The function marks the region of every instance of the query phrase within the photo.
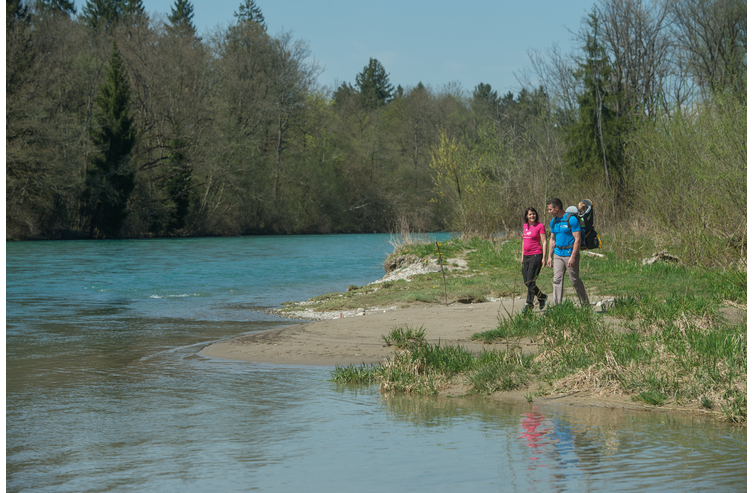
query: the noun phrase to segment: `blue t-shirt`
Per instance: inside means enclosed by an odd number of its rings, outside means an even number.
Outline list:
[[[575,240],[572,233],[582,231],[577,216],[572,214],[566,222],[563,215],[561,219],[556,217],[551,219],[550,226],[551,233],[555,235],[555,245],[554,254],[560,256],[571,256],[572,250]]]

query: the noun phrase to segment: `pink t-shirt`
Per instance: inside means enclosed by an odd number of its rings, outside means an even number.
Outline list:
[[[532,255],[543,254],[541,243],[541,236],[545,234],[545,227],[543,223],[538,223],[531,227],[527,222],[523,227],[523,255]]]

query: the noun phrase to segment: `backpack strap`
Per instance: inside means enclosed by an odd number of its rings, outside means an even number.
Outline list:
[[[572,213],[567,213],[561,218],[553,217],[550,224],[550,231],[553,231],[554,225],[560,222],[566,222],[569,228],[569,219],[575,215]],[[563,251],[569,250],[572,254],[573,247],[571,246],[570,248],[566,248],[556,247],[559,248]],[[581,244],[583,244],[584,236],[581,239]],[[556,240],[554,245],[556,246]]]

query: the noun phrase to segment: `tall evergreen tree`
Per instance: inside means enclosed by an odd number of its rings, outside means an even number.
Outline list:
[[[6,0],[6,29],[12,23],[18,21],[27,21],[29,13],[27,4],[22,0]]]
[[[385,105],[390,102],[394,88],[389,81],[389,76],[381,63],[376,59],[370,58],[369,64],[364,67],[363,71],[356,76],[356,86],[358,87],[363,106],[367,108],[374,108]]]
[[[107,30],[118,22],[122,14],[122,2],[118,0],[88,0],[82,9],[81,18],[88,26],[96,32],[102,32]]]
[[[195,35],[195,27],[192,21],[194,14],[194,8],[192,4],[189,0],[175,0],[175,2],[168,17],[170,23],[169,30],[173,33]]]
[[[623,161],[621,140],[622,136],[622,123],[614,109],[618,95],[610,91],[609,81],[611,70],[611,64],[603,44],[599,43],[599,22],[596,12],[589,14],[587,21],[590,30],[585,37],[584,56],[574,74],[582,84],[582,93],[577,97],[579,120],[568,129],[567,138],[569,144],[566,159],[573,167],[582,172],[592,173],[602,168],[607,183],[611,188],[615,173]]]
[[[142,0],[122,0],[122,9],[124,14],[132,16],[137,15],[144,15],[145,11]]]
[[[493,90],[490,84],[480,83],[474,88],[472,95],[472,100],[471,104],[475,114],[481,118],[475,122],[477,125],[481,125],[482,121],[487,118],[495,121],[500,118],[501,110],[501,99],[496,90]]]
[[[87,0],[85,6],[83,7],[81,17],[87,25],[96,32],[104,32],[128,19],[135,20],[143,19],[145,16],[145,11],[142,0]]]
[[[41,11],[56,12],[62,12],[66,13],[70,15],[75,15],[76,11],[75,5],[72,0],[37,0],[37,4]]]
[[[135,144],[135,129],[133,119],[129,116],[130,98],[130,89],[126,76],[124,64],[113,40],[113,47],[105,80],[101,86],[99,95],[95,98],[96,112],[95,126],[91,131],[92,142],[98,151],[93,154],[88,171],[84,201],[87,207],[91,236],[114,237],[118,234],[127,214],[126,208],[128,199],[133,190],[135,173],[130,164],[131,152]]]
[[[260,8],[256,4],[255,0],[245,0],[240,6],[238,12],[234,12],[234,17],[238,18],[238,22],[254,22],[266,29],[266,26],[264,18]]]

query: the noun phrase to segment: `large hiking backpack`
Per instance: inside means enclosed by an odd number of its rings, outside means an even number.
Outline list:
[[[587,210],[581,213],[577,213],[581,228],[583,231],[581,235],[581,249],[597,249],[602,247],[602,243],[600,237],[593,227],[594,213],[592,202],[588,199],[581,200],[587,205]]]

